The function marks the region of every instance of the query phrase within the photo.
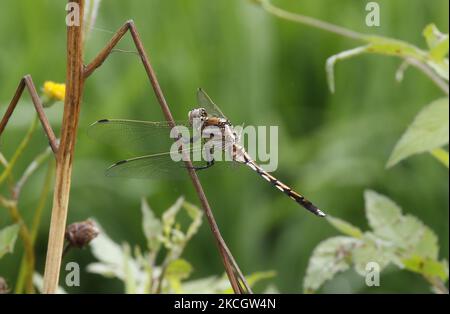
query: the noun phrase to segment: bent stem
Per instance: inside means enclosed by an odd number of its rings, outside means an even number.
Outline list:
[[[85,78],[89,77],[96,69],[102,65],[117,44],[123,37],[129,30],[132,37],[156,97],[167,121],[173,126],[176,126],[172,115],[149,59],[146,53],[142,42],[133,21],[127,21],[113,36],[109,42],[89,64],[85,66],[84,73]],[[198,177],[189,159],[186,163],[189,174],[208,221],[211,230],[216,241],[223,264],[231,285],[235,293],[252,293],[251,289],[247,283],[239,267],[227,246],[222,236]]]
[[[413,45],[400,40],[384,37],[371,35],[357,32],[331,23],[326,22],[310,17],[296,13],[289,12],[273,5],[270,0],[252,0],[258,4],[268,13],[282,19],[305,25],[319,29],[368,44],[367,48],[369,53],[373,53],[394,55],[403,58],[407,62],[417,68],[432,80],[445,94],[449,95],[449,84],[438,75],[426,62],[427,55],[426,52]],[[396,45],[401,48],[403,54],[396,52],[387,53],[380,50],[382,45]]]

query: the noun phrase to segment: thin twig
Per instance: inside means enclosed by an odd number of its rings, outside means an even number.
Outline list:
[[[31,75],[25,75],[20,81],[15,93],[0,123],[0,137],[3,132],[23,93],[26,86],[31,96],[31,98],[34,106],[40,120],[45,133],[49,141],[49,143],[54,153],[56,153],[58,145],[56,138],[49,122],[44,112],[44,109],[41,101],[39,97],[32,79]]]
[[[239,276],[242,278],[236,278],[235,270],[241,275],[240,269],[239,268],[221,235],[220,231],[214,217],[208,201],[202,187],[191,161],[189,159],[185,161],[190,176],[204,210],[222,256],[228,277],[235,293],[239,293],[246,292],[251,293],[251,290],[246,281],[244,276]],[[175,126],[175,122],[153,69],[143,46],[142,42],[133,22],[131,20],[130,25],[130,31],[138,51],[140,55],[145,69],[159,103],[167,121],[173,126]],[[239,285],[239,279],[243,282],[247,291],[242,291]]]
[[[85,78],[89,77],[107,58],[124,35],[129,30],[155,94],[165,117],[171,126],[175,126],[175,122],[155,74],[133,21],[128,21],[117,31],[109,42],[89,64],[85,66],[84,75]],[[231,285],[235,293],[251,293],[251,290],[231,253],[222,237],[203,189],[196,173],[190,161],[186,161],[188,171],[208,221],[210,227],[215,239]]]
[[[40,121],[49,141],[49,144],[53,152],[56,154],[58,147],[57,139],[45,114],[43,106],[40,97],[39,97],[32,79],[31,75],[27,75],[23,78],[28,89]]]
[[[78,25],[67,26],[67,64],[66,91],[60,144],[57,153],[57,157],[55,186],[49,234],[47,254],[45,266],[43,289],[44,293],[56,293],[58,286],[59,275],[63,250],[65,230],[67,217],[71,181],[72,165],[78,124],[84,80],[83,71],[83,13],[79,17]],[[84,12],[84,0],[68,0],[78,5],[79,12]]]

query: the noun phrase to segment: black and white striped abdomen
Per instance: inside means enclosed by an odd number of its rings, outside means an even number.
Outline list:
[[[293,190],[289,187],[267,172],[258,165],[251,159],[247,155],[245,164],[249,166],[253,170],[256,172],[263,178],[289,197],[296,202],[309,211],[320,217],[324,217],[327,215],[308,200],[298,193]]]

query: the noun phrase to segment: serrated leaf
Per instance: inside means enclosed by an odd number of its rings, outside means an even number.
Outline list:
[[[414,250],[413,248],[412,254],[418,255],[422,257],[429,258],[437,260],[438,258],[439,249],[438,242],[438,238],[434,231],[427,226],[423,226],[420,239],[415,245]]]
[[[442,98],[435,101],[421,110],[412,123],[403,135],[396,145],[387,163],[387,167],[391,167],[406,158],[412,155],[425,152],[429,152],[445,145],[449,142],[449,98]]]
[[[374,235],[390,243],[400,250],[397,254],[407,256],[414,254],[433,259],[437,259],[439,250],[437,237],[434,232],[415,217],[410,215],[402,215],[400,207],[390,199],[371,190],[365,192],[366,213],[369,224],[374,231]]]
[[[398,205],[388,198],[374,191],[368,190],[364,193],[366,216],[369,224],[376,234],[383,234],[385,229],[389,226],[390,227],[397,223],[401,218],[401,210]]]
[[[380,271],[384,269],[388,264],[393,263],[398,264],[398,259],[395,255],[395,247],[388,245],[383,245],[383,243],[378,243],[377,238],[370,233],[368,233],[363,236],[361,243],[358,246],[354,248],[352,257],[355,269],[356,272],[364,277],[366,274],[366,269],[369,263],[377,263],[380,268]]]
[[[351,256],[353,250],[360,242],[360,240],[349,237],[341,236],[333,237],[321,242],[314,250],[310,259],[304,280],[304,288],[305,292],[310,293],[314,292],[322,286],[324,282],[333,278],[338,273],[347,270],[350,266],[352,261]]]
[[[109,277],[113,276],[122,280],[125,280],[125,268],[124,263],[127,259],[126,254],[123,249],[122,246],[114,242],[103,230],[99,223],[95,222],[100,231],[100,232],[96,240],[90,243],[91,253],[101,262],[88,265],[87,271],[97,273]],[[137,262],[132,259],[128,260],[130,269],[133,273],[135,278],[141,278],[139,267]]]
[[[437,277],[445,282],[448,278],[448,265],[444,262],[440,262],[436,260],[422,257],[417,255],[415,255],[403,260],[402,261],[405,268],[411,271],[416,272],[428,277]]]
[[[142,225],[143,231],[147,240],[148,247],[150,251],[154,252],[158,250],[160,246],[160,238],[162,235],[163,227],[161,222],[154,214],[144,197],[141,202],[142,221]]]
[[[339,231],[345,234],[346,235],[356,238],[361,238],[363,234],[361,230],[357,227],[341,219],[328,215],[326,218],[329,223]]]
[[[0,258],[2,258],[5,254],[13,252],[15,244],[19,231],[20,228],[18,224],[14,224],[6,227],[0,230]]]

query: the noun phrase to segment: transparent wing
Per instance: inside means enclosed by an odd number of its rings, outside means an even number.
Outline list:
[[[220,109],[211,99],[206,93],[205,91],[200,88],[197,91],[197,101],[199,106],[206,109],[208,113],[221,118],[227,119],[226,117]]]
[[[93,138],[103,143],[119,147],[131,153],[159,153],[169,151],[171,146],[174,142],[174,139],[170,137],[171,126],[166,122],[153,122],[133,120],[113,119],[103,119],[92,124],[88,129],[88,135]],[[176,126],[188,126],[187,122],[183,121],[181,122],[176,122]]]
[[[171,156],[170,152],[165,153],[156,154],[133,158],[120,161],[109,167],[106,171],[106,176],[121,177],[148,179],[170,179],[175,180],[188,178],[187,167],[183,161],[174,161]],[[207,163],[204,161],[193,162],[192,163],[194,168],[203,166]],[[184,150],[185,153],[193,154],[193,150]]]

